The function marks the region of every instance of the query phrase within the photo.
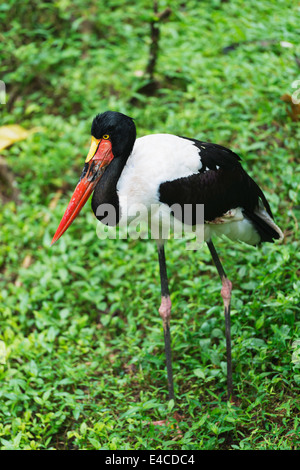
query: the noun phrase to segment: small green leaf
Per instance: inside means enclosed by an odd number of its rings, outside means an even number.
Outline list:
[[[170,399],[172,400],[169,400],[168,405],[168,410],[171,412],[174,407],[175,403],[174,399]]]
[[[264,315],[262,315],[262,316],[258,318],[255,324],[256,329],[258,329],[262,328],[262,327],[264,324]]]
[[[83,422],[80,427],[80,432],[84,437],[86,434],[87,430],[87,426],[85,422]]]
[[[7,353],[5,343],[2,341],[0,341],[0,364],[4,364],[6,363],[6,359]]]
[[[198,368],[199,369],[195,369],[194,372],[195,375],[200,378],[203,379],[205,378],[205,375],[202,369]]]

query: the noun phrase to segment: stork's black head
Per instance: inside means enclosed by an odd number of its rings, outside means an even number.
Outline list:
[[[107,169],[111,164],[120,170],[124,167],[127,159],[131,153],[136,137],[136,129],[132,118],[118,112],[107,111],[96,116],[93,121],[91,131],[92,135],[90,148],[79,182],[76,187],[72,197],[58,228],[53,238],[52,243],[59,239],[60,237],[70,225],[79,213]]]
[[[107,111],[97,115],[92,122],[91,131],[92,136],[98,140],[104,138],[110,140],[112,145],[112,152],[115,158],[118,157],[122,157],[127,159],[131,152],[136,138],[136,128],[132,118],[119,112]]]

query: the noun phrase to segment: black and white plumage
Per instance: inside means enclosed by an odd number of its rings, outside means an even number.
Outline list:
[[[163,220],[173,216],[172,205],[177,204],[184,209],[185,204],[192,206],[192,217],[191,224],[195,223],[196,204],[204,204],[204,238],[208,245],[222,282],[222,294],[225,310],[228,374],[228,397],[232,396],[231,369],[230,329],[229,315],[230,311],[231,283],[227,278],[212,242],[212,237],[225,235],[232,240],[238,240],[252,245],[283,238],[283,234],[274,221],[270,207],[261,189],[241,166],[240,157],[230,150],[219,145],[168,134],[153,134],[136,139],[136,129],[132,119],[120,113],[109,111],[99,115],[92,122],[92,144],[81,177],[61,222],[53,239],[53,243],[62,235],[78,214],[92,192],[92,208],[97,218],[103,222],[104,216],[98,214],[98,208],[104,204],[111,204],[116,210],[116,219],[114,223],[121,225],[124,218],[127,222],[133,214],[132,208],[140,204],[149,209],[155,204],[163,208]],[[163,243],[161,238],[158,242],[162,301],[159,311],[163,320],[167,361],[169,396],[174,397],[171,361],[170,336],[170,318],[171,308]],[[155,221],[156,214],[151,212],[152,222],[158,226],[161,222],[161,211]],[[182,221],[175,214],[174,221],[180,225]]]
[[[176,203],[182,206],[189,203],[194,207],[198,204],[204,204],[205,230],[205,240],[218,236],[224,235],[233,240],[238,240],[254,245],[263,242],[282,238],[282,232],[273,221],[273,216],[269,205],[261,189],[245,171],[241,165],[239,156],[230,150],[219,145],[168,134],[152,134],[135,140],[133,148],[125,162],[123,156],[110,164],[93,194],[92,207],[95,215],[100,204],[113,204],[117,210],[117,224],[128,209],[138,204],[143,204],[150,209],[151,204],[164,204],[169,207]],[[103,119],[100,114],[99,120]]]

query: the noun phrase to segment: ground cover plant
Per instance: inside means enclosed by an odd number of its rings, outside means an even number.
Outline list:
[[[1,80],[6,84],[6,103],[1,103],[1,126],[15,124],[36,132],[0,151],[13,179],[14,192],[7,196],[0,185],[0,346],[0,449],[167,449],[171,450],[224,449],[300,449],[299,394],[300,385],[299,254],[299,123],[282,95],[298,93],[293,84],[300,79],[299,10],[298,1],[162,1],[158,2],[109,0],[105,2],[80,0],[48,2],[8,0],[0,4]],[[225,331],[219,279],[206,247],[196,252],[186,251],[184,241],[170,240],[166,248],[173,311],[171,326],[176,402],[168,402],[162,327],[157,309],[161,300],[156,247],[152,241],[99,240],[96,234],[97,223],[88,204],[59,242],[50,249],[50,243],[80,173],[89,144],[90,123],[94,115],[109,108],[134,116],[139,136],[157,132],[175,133],[214,142],[233,149],[241,156],[246,170],[261,185],[269,200],[277,222],[285,234],[284,242],[255,248],[222,240],[216,242],[227,273],[233,283],[232,318],[234,402],[226,402]],[[156,430],[150,421],[168,418],[172,421],[175,409],[182,415],[179,435],[175,425]],[[146,73],[152,54],[156,54],[151,74]],[[153,25],[159,25],[159,37],[153,37]],[[150,47],[158,39],[158,49]]]

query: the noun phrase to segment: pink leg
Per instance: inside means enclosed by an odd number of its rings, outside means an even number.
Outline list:
[[[160,271],[161,289],[161,304],[159,309],[159,313],[163,321],[164,338],[165,346],[166,361],[168,381],[169,399],[175,399],[174,392],[173,381],[172,364],[171,349],[170,328],[171,306],[171,302],[169,292],[167,273],[166,266],[165,254],[163,245],[158,245],[158,250]]]
[[[167,369],[168,383],[169,399],[175,399],[173,383],[172,363],[171,352],[170,327],[171,309],[171,302],[169,294],[168,282],[166,268],[165,256],[163,244],[162,246],[158,246],[159,263],[160,267],[161,291],[161,304],[159,308],[159,313],[163,321],[164,339],[165,345],[166,363]],[[166,426],[173,427],[172,423],[168,419],[152,422],[156,426]],[[181,437],[182,435],[177,424],[175,426],[177,436]],[[174,418],[179,422],[179,416],[177,412],[174,412]]]
[[[221,295],[223,299],[224,305],[225,308],[229,309],[230,305],[232,288],[232,284],[230,280],[226,277],[222,279],[222,284]]]
[[[159,309],[159,313],[163,321],[164,325],[169,324],[170,324],[171,310],[171,302],[169,294],[168,296],[162,296],[161,300],[161,304]]]
[[[231,299],[232,285],[231,281],[227,278],[219,257],[211,240],[207,244],[213,259],[218,271],[222,284],[221,295],[223,299],[224,306],[225,324],[226,347],[227,365],[227,399],[231,401],[233,394],[232,371],[231,348],[230,318],[230,305]]]
[[[159,313],[163,321],[163,325],[165,345],[165,349],[167,370],[168,379],[169,399],[174,399],[173,380],[172,367],[171,350],[170,329],[171,307],[171,301],[169,295],[162,295],[161,300],[161,304],[159,309]]]

